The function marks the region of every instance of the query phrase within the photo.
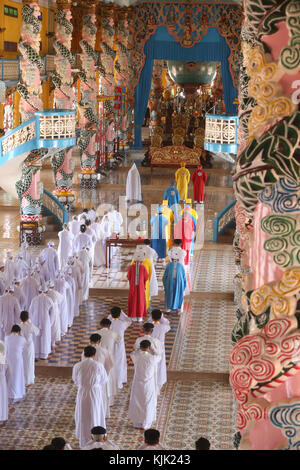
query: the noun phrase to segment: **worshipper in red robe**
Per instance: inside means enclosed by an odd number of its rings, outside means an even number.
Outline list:
[[[193,183],[193,197],[194,201],[203,202],[204,202],[204,192],[205,184],[207,180],[207,173],[202,169],[202,165],[200,163],[197,168],[193,173],[191,178]]]
[[[186,251],[186,255],[184,260],[184,264],[187,265],[189,264],[189,260],[192,240],[193,238],[193,233],[195,229],[195,224],[192,218],[186,214],[181,216],[179,220],[174,226],[174,239],[181,239],[182,241],[181,248]]]
[[[144,259],[144,253],[137,252],[133,257],[134,263],[130,267],[127,274],[127,278],[129,282],[129,289],[128,304],[127,315],[134,321],[143,321],[143,317],[146,317],[146,303],[145,294],[146,282],[149,276],[146,267],[142,263]]]

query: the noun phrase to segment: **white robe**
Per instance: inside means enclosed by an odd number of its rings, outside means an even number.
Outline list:
[[[20,401],[24,398],[26,393],[25,384],[24,368],[23,357],[23,351],[26,344],[26,339],[18,334],[12,333],[5,337],[5,345],[6,357],[10,367],[10,373],[8,383],[8,395],[9,401],[15,402]]]
[[[50,280],[50,273],[46,265],[46,263],[44,263],[39,267],[40,271],[40,275],[39,273],[41,280],[42,278],[42,283],[45,284]]]
[[[0,272],[0,296],[2,296],[5,292],[6,287],[10,287],[7,284],[7,280],[6,280],[4,272]]]
[[[52,247],[48,247],[41,251],[40,257],[41,256],[45,261],[45,265],[47,266],[50,276],[51,281],[55,278],[56,274],[59,269],[59,261],[57,251]]]
[[[97,227],[96,232],[97,240],[94,249],[94,266],[96,267],[105,266],[106,262],[106,240],[111,234],[110,223],[108,219],[107,217],[104,222],[93,224],[98,226]]]
[[[72,233],[69,231],[65,229],[59,232],[58,233],[59,240],[58,251],[59,266],[61,270],[62,269],[66,266],[68,259],[73,253],[73,241],[74,237]]]
[[[126,186],[126,200],[129,201],[134,201],[132,200],[140,201],[142,200],[141,187],[141,182],[139,173],[135,163],[134,163],[129,171],[127,175]]]
[[[75,297],[76,285],[75,281],[72,276],[69,275],[65,275],[65,279],[68,283],[70,287],[70,299],[69,299],[72,306],[68,311],[68,327],[71,327],[73,323],[74,318],[75,302]]]
[[[92,276],[92,260],[90,255],[88,251],[84,249],[78,253],[80,262],[81,262],[83,267],[82,286],[82,300],[85,301],[88,299],[89,295],[89,286]]]
[[[20,323],[19,325],[21,329],[21,335],[26,339],[26,343],[23,352],[24,373],[25,379],[25,384],[27,385],[34,384],[35,378],[35,357],[34,344],[33,337],[39,335],[39,330],[34,324],[33,325],[29,319],[26,323]]]
[[[56,341],[57,342],[61,340],[61,319],[60,319],[62,307],[63,297],[60,293],[53,289],[49,289],[48,294],[47,294],[51,299],[53,301],[54,309],[54,320],[51,327],[51,345],[54,346]]]
[[[113,210],[109,212],[108,212],[107,216],[109,221],[111,225],[111,229],[112,233],[114,233],[118,234],[121,232],[122,228],[123,218],[120,212],[116,211],[117,210]]]
[[[60,278],[56,278],[54,281],[55,286],[55,290],[63,296],[63,300],[60,307],[60,314],[61,336],[65,335],[68,329],[69,314],[69,310],[73,309],[73,305],[71,287],[68,282],[64,279]]]
[[[170,325],[165,321],[166,322],[162,322],[155,324],[154,323],[154,328],[151,337],[158,339],[161,343],[162,347],[162,354],[160,362],[158,364],[158,373],[157,378],[159,391],[163,385],[167,382],[166,360],[165,351],[165,335],[170,329]],[[163,319],[166,320],[168,319]]]
[[[9,366],[7,361],[6,359],[5,363],[0,363],[0,423],[8,420],[8,383],[10,372]]]
[[[21,250],[21,252],[23,259],[27,264],[29,268],[32,268],[34,264],[35,257],[34,256],[30,251],[28,248],[24,248],[24,246]]]
[[[84,233],[79,233],[75,238],[73,242],[73,250],[74,252],[78,252],[83,249],[83,247],[87,246],[90,250],[91,252],[93,247],[93,246],[91,238],[88,234]]]
[[[12,284],[13,280],[13,279],[18,277],[18,275],[16,267],[14,260],[10,259],[6,259],[4,269],[5,277],[7,281],[7,285],[9,286]]]
[[[40,330],[40,335],[34,337],[35,355],[36,358],[46,359],[51,352],[51,326],[54,321],[54,306],[53,302],[49,296],[43,293],[41,293],[32,300],[30,307],[30,315],[32,323]]]
[[[70,231],[73,235],[73,237],[74,237],[80,233],[80,226],[82,223],[78,220],[73,220],[69,222],[68,225],[70,229]]]
[[[24,310],[29,311],[30,304],[33,298],[38,295],[39,289],[39,284],[36,279],[32,276],[28,276],[20,282],[20,287],[25,297],[25,306]]]
[[[114,358],[114,352],[116,344],[121,342],[121,337],[116,332],[111,329],[103,328],[95,332],[101,336],[101,347],[107,349],[111,358]],[[108,379],[108,385],[109,405],[112,406],[114,401],[114,397],[117,393],[118,389],[118,383],[116,369],[116,364],[114,364],[110,371]]]
[[[18,259],[14,261],[15,265],[15,271],[17,274],[17,279],[21,279],[25,277],[28,273],[29,271],[29,267],[25,260],[21,259]]]
[[[13,296],[18,300],[20,308],[20,312],[24,310],[25,310],[26,304],[26,298],[23,291],[21,287],[21,283],[20,282],[20,286],[15,285],[14,287],[14,291]]]
[[[123,388],[123,383],[127,383],[127,362],[125,346],[124,337],[125,330],[132,324],[132,322],[127,315],[122,312],[119,319],[114,319],[110,314],[108,318],[112,321],[110,329],[114,331],[121,337],[121,342],[115,343],[114,350],[114,359],[116,370],[117,380],[118,384],[118,388]]]
[[[72,378],[78,389],[76,400],[75,415],[75,422],[76,426],[75,433],[79,441],[80,447],[83,447],[90,439],[92,427],[99,426],[106,427],[105,418],[105,411],[103,406],[102,393],[102,388],[108,379],[105,369],[102,364],[90,358],[85,358],[84,360],[74,365],[73,369]]]
[[[79,307],[81,303],[82,297],[82,279],[80,273],[79,267],[77,267],[74,262],[70,267],[72,270],[72,275],[71,275],[75,283],[75,288],[74,309],[74,317],[80,316],[79,315]]]
[[[134,364],[134,376],[132,384],[131,391],[128,413],[128,417],[132,422],[134,427],[146,429],[150,429],[152,424],[156,419],[156,411],[158,391],[157,384],[156,373],[157,365],[160,359],[160,356],[138,350],[140,351],[134,351],[130,356]]]
[[[102,441],[98,441],[90,440],[85,446],[80,449],[83,450],[90,450],[100,448],[103,450],[118,450],[119,448],[118,446],[111,441],[109,440]]]
[[[11,329],[14,324],[18,324],[20,320],[20,315],[21,309],[18,301],[12,294],[7,293],[0,297],[0,340],[3,340],[5,336],[11,334]]]
[[[97,216],[97,214],[94,209],[90,209],[88,212],[88,219],[92,221],[90,222],[93,222]]]

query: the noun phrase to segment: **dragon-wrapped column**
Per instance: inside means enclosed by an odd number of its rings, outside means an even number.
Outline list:
[[[299,40],[300,8],[299,0],[282,1],[248,0],[245,4],[245,20],[242,33],[243,64],[240,77],[239,138],[239,150],[233,178],[237,202],[236,213],[237,231],[235,239],[235,249],[241,268],[236,291],[237,316],[238,320],[232,334],[234,346],[230,358],[230,380],[237,406],[235,444],[238,449],[265,450],[281,449],[296,450],[300,447],[300,340],[299,315],[300,281],[300,161],[299,157],[300,139],[299,85],[300,81],[300,44]]]
[[[21,36],[18,46],[21,53],[20,64],[21,77],[17,87],[20,97],[20,111],[22,123],[24,123],[33,117],[36,111],[43,111],[43,106],[40,96],[42,91],[40,75],[44,65],[42,59],[39,54],[40,50],[40,39],[41,23],[40,19],[41,12],[37,1],[34,2],[23,0]],[[25,239],[31,244],[37,244],[41,242],[42,234],[44,228],[41,222],[41,210],[42,202],[41,198],[42,188],[40,181],[41,158],[47,151],[43,149],[38,149],[30,152],[24,161],[22,169],[22,175],[20,180],[16,182],[16,188],[20,203],[21,220],[20,227],[20,240],[22,243]]]
[[[96,188],[97,182],[97,155],[95,149],[95,143],[97,128],[99,123],[97,118],[96,103],[97,90],[96,77],[96,67],[99,62],[99,53],[95,51],[96,33],[97,33],[95,9],[96,5],[94,1],[88,1],[85,7],[86,13],[83,18],[82,40],[79,42],[82,50],[81,59],[81,70],[78,74],[81,80],[81,98],[79,103],[80,121],[81,130],[78,145],[80,151],[81,165],[81,172],[80,177],[81,183],[81,187],[91,189]]]
[[[71,46],[73,27],[71,20],[72,16],[71,9],[72,0],[57,0],[56,3],[58,8],[56,16],[56,34],[53,45],[56,52],[55,63],[56,69],[52,76],[52,81],[55,87],[54,93],[55,107],[59,109],[73,109],[75,102],[75,94],[73,88],[73,80],[71,68],[75,61],[75,57],[71,50]],[[73,177],[72,147],[57,153],[52,157],[51,164],[53,169],[56,189],[56,196],[60,201],[68,210],[72,209],[75,197],[72,189]]]

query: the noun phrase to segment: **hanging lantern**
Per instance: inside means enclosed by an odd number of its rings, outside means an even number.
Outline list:
[[[114,107],[115,110],[119,110],[121,108],[122,94],[122,88],[120,87],[115,87]]]

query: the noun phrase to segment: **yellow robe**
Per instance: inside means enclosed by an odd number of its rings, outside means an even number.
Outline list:
[[[190,173],[188,169],[184,167],[181,167],[176,171],[175,175],[175,179],[177,184],[177,188],[179,192],[181,201],[182,200],[186,200],[188,196],[188,184],[190,180]]]
[[[189,209],[185,208],[187,209],[182,209],[180,214],[181,216],[184,212],[188,214],[188,213],[192,213],[191,214],[196,220],[197,222],[198,218],[198,215],[196,211],[196,210],[191,207]]]
[[[145,299],[146,309],[150,308],[149,307],[150,301],[150,286],[149,284],[152,273],[152,263],[149,258],[144,258],[144,260],[142,263],[145,267],[147,271],[148,275],[148,280],[146,281],[145,294]],[[135,264],[135,261],[133,259],[130,265]]]
[[[166,205],[162,205],[163,209],[162,215],[168,220],[168,224],[166,227],[166,234],[167,248],[171,248],[170,247],[172,244],[172,224],[174,220],[174,214],[172,210]]]

